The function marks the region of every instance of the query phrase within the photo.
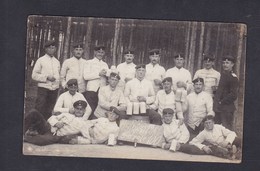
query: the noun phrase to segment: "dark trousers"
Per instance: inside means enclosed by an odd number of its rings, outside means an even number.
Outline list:
[[[216,112],[215,114],[217,119],[216,122],[217,124],[221,124],[226,128],[230,130],[234,130],[233,127],[233,116],[234,112],[220,111],[222,112]]]
[[[197,147],[193,145],[187,144],[181,144],[179,151],[182,152],[189,154],[198,155],[207,155],[207,153]],[[214,145],[209,145],[212,152],[212,153],[208,155],[211,155],[223,158],[228,158],[230,153],[229,153],[228,149],[224,148]]]
[[[196,125],[194,130],[189,126],[187,124],[187,128],[190,134],[190,136],[189,141],[190,141],[200,133],[204,128],[204,126],[202,124],[201,122],[200,125],[197,127]]]
[[[60,142],[60,141],[65,138],[60,136],[55,136],[51,134],[50,128],[51,128],[49,124],[40,112],[34,109],[29,112],[29,113],[25,115],[24,124],[24,141],[27,142],[37,145],[43,146],[41,145],[47,145]],[[33,130],[38,132],[38,134],[36,135],[27,135],[26,132],[28,129]]]
[[[45,88],[39,87],[38,86],[37,99],[36,97],[35,109],[36,109],[43,115],[46,120],[51,116],[52,112],[53,109],[56,102],[57,97],[58,93],[58,89],[56,90],[49,90]]]
[[[93,119],[95,118],[94,113],[95,110],[98,104],[98,90],[97,92],[91,91],[87,91],[83,93],[84,96],[90,106],[92,110],[92,112],[89,118],[89,119]]]

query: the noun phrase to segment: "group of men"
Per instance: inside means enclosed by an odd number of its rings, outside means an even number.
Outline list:
[[[226,56],[222,58],[223,64],[223,71],[221,74],[217,71],[213,69],[214,61],[214,55],[203,55],[204,68],[197,71],[192,79],[191,73],[184,68],[185,56],[181,54],[174,56],[175,67],[171,68],[166,71],[160,64],[161,53],[159,49],[154,49],[149,52],[150,63],[146,65],[142,64],[138,65],[134,64],[135,52],[131,48],[124,51],[125,62],[120,64],[116,67],[112,66],[109,70],[108,64],[103,61],[105,54],[105,46],[101,45],[95,46],[93,59],[87,60],[83,59],[83,43],[78,43],[73,45],[73,56],[63,62],[62,67],[60,67],[60,62],[54,57],[56,50],[56,41],[48,41],[44,46],[46,54],[37,60],[32,73],[32,79],[38,82],[38,89],[35,109],[47,120],[52,116],[57,116],[63,113],[68,113],[75,114],[75,102],[80,101],[86,102],[83,118],[86,120],[90,120],[107,117],[107,112],[112,112],[118,114],[118,120],[125,119],[136,119],[135,116],[148,117],[150,124],[165,125],[164,120],[165,113],[174,115],[173,118],[177,120],[178,129],[182,127],[186,127],[189,133],[189,139],[194,144],[202,143],[201,133],[206,129],[205,123],[207,122],[206,118],[222,125],[221,129],[227,128],[231,132],[233,136],[229,142],[232,144],[236,136],[233,132],[233,122],[235,107],[234,103],[237,98],[238,88],[238,79],[233,71],[235,60],[233,56]],[[57,98],[58,92],[60,85],[66,91]],[[188,151],[195,151],[179,145],[178,149],[189,149]],[[203,148],[204,152],[209,152],[209,149]],[[205,141],[208,138],[203,137]],[[204,132],[203,136],[207,136]]]

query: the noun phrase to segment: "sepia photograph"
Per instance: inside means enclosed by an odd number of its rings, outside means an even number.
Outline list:
[[[243,151],[243,127],[247,26],[242,23],[230,23],[186,21],[110,18],[55,16],[30,15],[27,20],[24,106],[23,129],[23,155],[126,159],[205,162],[228,163],[241,163]]]

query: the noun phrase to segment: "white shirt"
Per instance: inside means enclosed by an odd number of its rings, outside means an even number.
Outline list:
[[[213,101],[211,95],[203,91],[198,94],[197,94],[194,92],[193,92],[187,96],[187,100],[188,110],[187,116],[185,117],[185,121],[187,125],[188,125],[193,129],[195,129],[195,126],[199,126],[199,125],[205,116],[209,115],[213,115],[214,116],[215,114],[213,110]]]
[[[166,90],[159,90],[156,96],[155,102],[150,106],[151,108],[155,110],[158,109],[158,112],[162,117],[163,109],[168,108],[170,108],[174,110],[175,113],[176,111],[175,95],[173,91],[172,91],[168,94],[164,91]],[[183,114],[182,111],[179,111],[179,108],[177,112],[178,118],[183,118]]]
[[[172,142],[172,140],[176,140],[180,143],[184,143],[188,142],[190,135],[188,130],[185,125],[185,124],[178,126],[179,122],[179,120],[173,119],[171,123],[169,124],[167,124],[163,123],[162,125],[164,129],[164,137],[167,143]]]
[[[57,115],[58,116],[52,115],[48,120],[49,124],[50,122],[51,128],[51,132],[58,136],[72,135],[77,134],[81,132],[82,128],[88,125],[88,121],[86,121],[81,117],[76,117],[75,115],[67,113],[61,113],[63,114]],[[54,125],[58,122],[63,122],[64,124],[65,125],[61,128],[58,128]]]
[[[85,115],[84,113],[83,118],[87,120],[90,115],[92,110],[90,106],[84,97],[81,93],[76,92],[76,94],[72,96],[69,92],[70,91],[65,91],[67,92],[62,93],[58,98],[56,103],[54,107],[54,112],[69,113],[69,109],[74,107],[73,106],[74,102],[81,100],[86,101],[88,105],[87,104]]]
[[[182,67],[183,68],[178,69],[177,67],[173,67],[173,68],[167,70],[165,76],[166,77],[170,77],[172,78],[173,86],[173,90],[176,90],[177,88],[177,82],[180,81],[181,81],[187,84],[187,89],[191,86],[192,80],[190,72],[186,69]]]
[[[154,65],[150,63],[146,65],[146,73],[145,78],[151,81],[152,81],[156,79],[163,81],[161,80],[163,79],[165,75],[165,71],[164,67],[163,67],[158,64]]]
[[[214,68],[208,69],[207,69],[203,68],[205,69],[201,69],[197,71],[196,72],[194,76],[194,80],[195,79],[199,77],[204,79],[204,91],[207,92],[213,96],[212,86],[218,86],[220,78],[220,73],[213,69]]]
[[[119,128],[116,122],[111,122],[106,118],[97,118],[99,119],[91,120],[91,121],[94,125],[92,129],[93,129],[94,135],[92,142],[94,144],[98,143],[102,143],[109,139],[108,138],[110,134],[114,134],[115,138],[117,138],[119,132]]]
[[[60,62],[54,57],[50,57],[49,55],[45,54],[45,55],[39,58],[36,62],[32,72],[32,79],[38,82],[38,87],[42,87],[51,90],[55,90],[59,88],[60,80]],[[52,82],[48,80],[47,79],[48,76],[53,76],[56,80],[53,82]]]
[[[104,77],[100,77],[99,74],[102,69],[106,69],[108,72],[108,68],[109,69],[107,64],[101,60],[98,59],[94,57],[93,59],[87,61],[86,66],[85,64],[84,69],[83,76],[85,80],[88,80],[87,86],[86,90],[88,91],[92,91],[96,92],[98,89],[98,88],[103,86],[106,85],[106,78]]]
[[[85,59],[81,58],[78,59],[74,56],[69,59],[66,59],[63,63],[61,70],[60,77],[61,75],[61,81],[63,88],[65,88],[67,81],[71,79],[77,79],[78,83],[78,89],[80,93],[81,93],[85,92],[86,86],[86,82],[83,77],[83,72],[84,66],[85,66],[87,61]]]
[[[130,81],[126,83],[124,94],[126,98],[127,102],[138,102],[137,98],[138,96],[142,96],[146,97],[146,104],[150,104],[154,102],[155,98],[155,94],[152,83],[148,80],[144,78],[142,81],[141,79],[141,81],[136,78],[135,78]]]
[[[196,146],[201,149],[206,145],[202,144],[205,141],[210,143],[214,145],[218,145],[221,146],[224,140],[232,144],[236,136],[236,133],[227,129],[221,125],[215,124],[213,128],[213,130],[205,130],[205,129],[201,132],[195,137],[189,143]]]
[[[124,95],[122,91],[118,88],[117,88],[113,90],[112,89],[109,84],[108,86],[101,87],[99,91],[98,97],[99,101],[98,100],[98,105],[94,113],[96,117],[100,118],[101,117],[106,117],[105,112],[109,111],[111,106],[117,107],[118,110],[122,111],[126,110],[126,103]]]
[[[135,78],[135,73],[136,71],[135,66],[137,66],[133,63],[128,64],[125,62],[123,63],[122,63],[117,66],[117,70],[120,77],[121,77],[120,81],[121,79],[124,83],[125,82],[125,78],[131,78],[131,79]]]

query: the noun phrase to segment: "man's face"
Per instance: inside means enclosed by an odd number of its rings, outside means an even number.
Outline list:
[[[134,56],[133,54],[125,54],[124,57],[127,64],[128,62],[128,64],[133,62]]]
[[[54,56],[54,55],[56,51],[56,46],[51,45],[51,46],[46,47],[45,50],[46,54],[48,54],[50,56]]]
[[[82,107],[82,106],[78,106],[74,108],[74,112],[75,110],[74,115],[77,117],[82,117],[83,116],[85,112],[85,108]]]
[[[104,56],[105,55],[105,51],[103,49],[99,49],[101,50],[94,51],[94,55],[97,59],[101,60]]]
[[[146,69],[142,68],[140,68],[136,70],[136,77],[141,79],[145,77],[146,71]]]
[[[167,81],[163,83],[163,89],[166,91],[171,91],[172,83]]]
[[[68,86],[68,90],[71,95],[75,95],[76,91],[77,93],[78,87],[76,84],[73,84]]]
[[[175,63],[175,65],[178,69],[179,68],[183,67],[184,63],[184,58],[180,57],[174,59]]]
[[[73,51],[73,55],[77,58],[81,58],[83,54],[83,48],[74,48]]]
[[[228,61],[226,60],[222,62],[223,70],[226,71],[232,71],[234,64],[232,61]]]
[[[158,64],[160,57],[160,55],[158,54],[153,54],[155,55],[150,55],[149,57],[151,62],[153,65]]]
[[[208,120],[204,122],[204,128],[209,131],[212,130],[213,130],[214,125],[214,121],[212,120]]]
[[[201,82],[196,82],[194,85],[194,89],[195,93],[200,93],[203,89],[204,84]]]
[[[117,85],[119,81],[118,79],[114,77],[110,77],[109,80],[109,85],[113,88],[115,88]]]
[[[107,115],[108,120],[111,122],[117,121],[116,120],[119,116],[116,114],[112,112],[108,112]]]
[[[204,63],[204,67],[207,69],[211,69],[213,66],[214,62],[209,60],[205,60]]]
[[[173,118],[173,114],[163,114],[163,120],[165,124],[170,124],[171,123]]]

